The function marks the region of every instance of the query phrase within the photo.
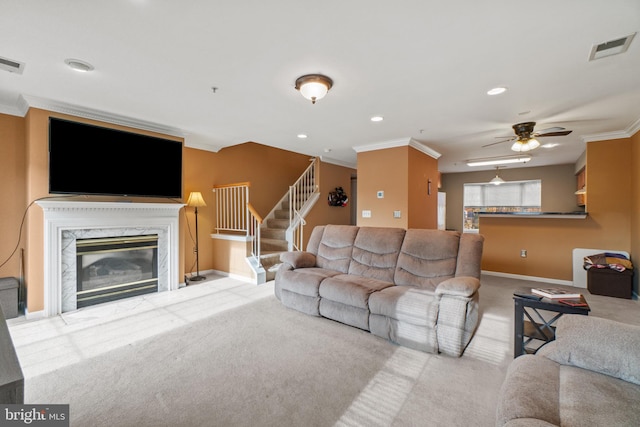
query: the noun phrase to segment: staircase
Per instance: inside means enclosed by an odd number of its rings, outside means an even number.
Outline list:
[[[319,197],[319,176],[318,159],[312,158],[309,166],[265,218],[261,218],[249,202],[249,183],[230,184],[213,186],[216,193],[217,222],[216,229],[218,233],[246,236],[247,240],[252,242],[251,252],[246,259],[255,274],[257,285],[273,279],[280,264],[280,254],[287,251],[301,250],[303,245],[303,235],[304,219]]]
[[[305,223],[304,219],[319,197],[319,188],[317,160],[311,159],[312,163],[296,182],[290,187],[289,191],[266,217],[261,226],[260,255],[260,262],[266,273],[265,281],[273,280],[280,263],[280,253],[295,250],[302,250],[303,230]]]
[[[261,227],[260,256],[260,262],[266,273],[266,281],[275,279],[275,273],[280,264],[280,254],[289,250],[289,243],[286,237],[289,226],[289,201],[280,201],[278,205],[274,210],[274,214],[272,218],[268,218]]]

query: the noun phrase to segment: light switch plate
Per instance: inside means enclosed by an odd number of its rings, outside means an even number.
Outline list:
[[[371,218],[371,211],[369,210],[363,210],[362,213],[362,217],[365,218]]]
[[[393,212],[393,217],[396,218],[401,218],[401,211],[397,210]]]
[[[377,191],[377,198],[384,198],[384,191]]]

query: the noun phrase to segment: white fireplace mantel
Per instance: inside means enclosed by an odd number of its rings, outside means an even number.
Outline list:
[[[179,212],[184,204],[167,203],[95,202],[84,201],[42,200],[36,203],[43,208],[44,216],[44,316],[49,317],[75,309],[75,238],[104,237],[127,235],[158,234],[158,256],[159,262],[158,273],[159,291],[168,291],[178,289],[179,255]]]

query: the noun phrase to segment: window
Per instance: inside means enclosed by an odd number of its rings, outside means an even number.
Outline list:
[[[478,214],[501,212],[508,213],[541,212],[541,180],[530,180],[528,181],[512,181],[497,185],[485,183],[464,184],[463,206],[463,232],[478,232],[479,228]]]

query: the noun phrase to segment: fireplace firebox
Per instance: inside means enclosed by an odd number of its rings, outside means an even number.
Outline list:
[[[76,239],[77,271],[77,308],[155,292],[158,292],[158,234],[149,235],[80,239]]]

